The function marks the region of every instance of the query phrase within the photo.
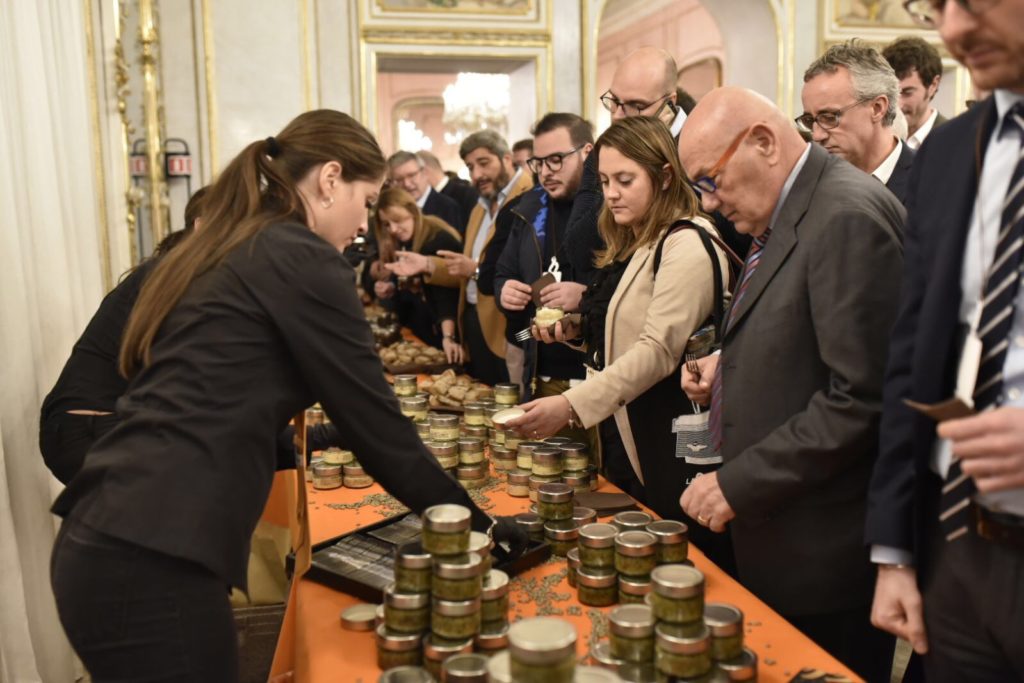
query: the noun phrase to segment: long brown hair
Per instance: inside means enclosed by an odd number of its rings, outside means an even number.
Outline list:
[[[345,113],[325,109],[306,112],[293,119],[276,137],[251,143],[228,164],[202,201],[202,229],[167,254],[146,280],[126,326],[120,356],[120,370],[127,378],[150,361],[151,346],[160,326],[194,280],[216,266],[235,248],[270,224],[280,222],[307,223],[306,208],[296,186],[314,166],[331,161],[340,161],[343,181],[376,181],[383,175],[384,157],[376,141],[366,128]]]
[[[384,228],[381,213],[388,208],[397,207],[404,209],[413,216],[414,227],[411,248],[413,252],[419,253],[425,243],[432,239],[440,232],[447,232],[461,242],[459,233],[440,218],[423,214],[416,202],[410,194],[400,187],[390,187],[380,194],[375,207],[375,229],[379,248],[380,260],[384,263],[390,263],[396,259],[397,245],[393,236]]]
[[[606,147],[613,148],[642,167],[653,187],[653,201],[639,224],[628,228],[617,225],[606,204],[602,209],[598,223],[599,232],[604,241],[605,249],[595,252],[595,266],[604,267],[615,261],[627,260],[640,247],[656,243],[662,231],[678,219],[700,215],[698,199],[688,183],[677,152],[676,145],[668,129],[662,121],[648,117],[628,117],[614,122],[598,139],[595,148],[597,155]],[[668,186],[662,189],[667,176]]]

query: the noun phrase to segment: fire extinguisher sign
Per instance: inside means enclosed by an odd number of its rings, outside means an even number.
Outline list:
[[[166,169],[168,177],[189,177],[192,173],[192,157],[187,153],[181,154],[168,152],[166,155]]]

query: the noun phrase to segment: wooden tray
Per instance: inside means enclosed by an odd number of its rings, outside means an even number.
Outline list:
[[[429,375],[440,374],[449,369],[457,369],[459,366],[450,363],[438,364],[414,364],[402,365],[386,363],[382,360],[383,367],[391,376],[402,374],[414,374],[418,375],[423,374]]]

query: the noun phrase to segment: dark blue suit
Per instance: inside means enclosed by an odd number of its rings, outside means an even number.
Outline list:
[[[914,162],[915,155],[915,151],[904,143],[901,150],[897,163],[892,172],[886,186],[897,198],[906,207],[908,198],[910,173]]]

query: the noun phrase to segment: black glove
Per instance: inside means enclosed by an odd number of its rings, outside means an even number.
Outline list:
[[[492,552],[500,564],[514,560],[521,556],[527,549],[530,543],[529,536],[523,527],[515,521],[514,517],[496,517],[492,531],[492,535],[495,545]]]

